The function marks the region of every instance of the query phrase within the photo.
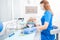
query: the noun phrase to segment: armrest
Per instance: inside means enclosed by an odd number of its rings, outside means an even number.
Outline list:
[[[58,27],[54,25],[53,28],[54,29],[49,32],[52,34],[56,34],[60,32],[60,28],[59,30]]]

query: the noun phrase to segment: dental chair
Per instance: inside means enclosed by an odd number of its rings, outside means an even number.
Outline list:
[[[4,37],[5,31],[4,33],[5,30],[3,26],[3,24],[0,20],[0,40],[3,40],[4,38]]]
[[[57,28],[58,30],[58,27],[54,25],[53,26],[53,30],[50,31],[51,34],[55,34],[55,40],[58,40],[58,33],[54,31],[56,31]]]
[[[1,33],[3,29],[3,25],[1,21],[0,23],[0,31]]]
[[[1,22],[0,20],[0,40],[3,40],[8,37],[8,35],[7,32],[8,34],[6,27],[6,23],[5,22]]]

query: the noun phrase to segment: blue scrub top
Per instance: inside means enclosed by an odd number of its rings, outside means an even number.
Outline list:
[[[56,35],[52,35],[50,34],[50,30],[52,30],[53,29],[52,24],[52,20],[53,16],[51,12],[48,10],[46,10],[44,14],[44,16],[42,16],[41,21],[41,22],[43,26],[45,22],[48,22],[49,23],[48,28],[42,31],[41,34],[41,40],[54,40],[55,36]]]

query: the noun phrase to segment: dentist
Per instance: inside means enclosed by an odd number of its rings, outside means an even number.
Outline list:
[[[37,30],[42,30],[41,35],[41,40],[54,40],[55,39],[55,35],[51,35],[50,33],[50,29],[51,31],[53,29],[52,25],[53,13],[52,12],[48,1],[41,1],[40,3],[43,10],[45,10],[45,12],[41,19],[42,26],[41,24],[41,26],[37,25]]]

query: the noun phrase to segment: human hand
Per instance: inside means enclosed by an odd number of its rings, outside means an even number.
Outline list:
[[[36,27],[39,27],[40,25],[41,24],[36,24]]]

